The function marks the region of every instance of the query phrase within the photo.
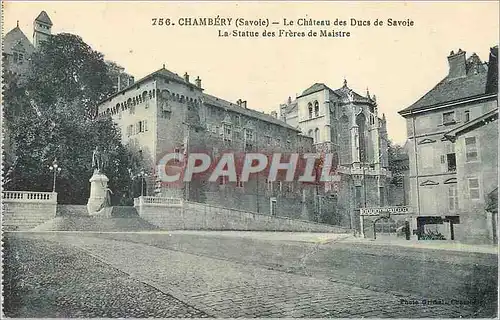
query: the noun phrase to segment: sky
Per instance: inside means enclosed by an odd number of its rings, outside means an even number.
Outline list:
[[[363,95],[368,91],[376,96],[380,113],[385,113],[388,125],[388,134],[393,142],[403,144],[406,139],[405,121],[397,112],[411,105],[447,75],[448,69],[447,57],[452,50],[456,52],[459,48],[467,52],[467,57],[474,52],[484,61],[488,60],[489,48],[499,43],[499,2],[228,2],[140,2],[126,1],[98,2],[70,1],[42,2],[3,1],[3,32],[7,32],[16,26],[16,20],[25,34],[32,40],[34,18],[44,9],[53,21],[52,33],[76,33],[94,49],[103,53],[106,59],[114,61],[138,79],[160,68],[165,64],[166,68],[181,75],[187,72],[193,80],[199,75],[206,93],[234,102],[240,99],[248,101],[248,107],[268,113],[275,110],[291,96],[293,98],[316,82],[324,83],[333,89],[341,87],[345,78],[349,87]],[[276,31],[280,29],[306,32],[312,29],[318,32],[322,29],[351,32],[351,37],[336,38],[316,37],[275,38],[218,37],[219,30],[260,31]],[[320,20],[346,20],[349,25],[351,19],[371,21],[370,27],[339,26],[315,27],[283,26],[283,19],[296,22],[301,18]],[[232,26],[191,27],[179,25],[179,18],[232,18]],[[238,17],[249,20],[264,19],[279,21],[279,26],[238,28],[233,25]],[[415,26],[409,27],[386,26],[389,18],[396,20],[412,20]],[[152,18],[170,19],[176,26],[153,25]],[[384,22],[384,26],[373,26],[376,19]]]

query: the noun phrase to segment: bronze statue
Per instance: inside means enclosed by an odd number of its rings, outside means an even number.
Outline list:
[[[103,173],[104,168],[105,164],[105,154],[102,150],[101,152],[99,145],[98,147],[97,145],[93,153],[92,160],[92,168],[94,168],[94,173]]]

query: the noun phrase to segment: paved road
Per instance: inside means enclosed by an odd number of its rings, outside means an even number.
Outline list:
[[[375,247],[358,244],[338,243],[319,244],[299,242],[275,241],[259,241],[255,239],[227,237],[208,237],[185,234],[166,235],[162,234],[102,234],[98,235],[50,234],[18,234],[17,237],[54,241],[82,249],[89,255],[127,274],[132,278],[157,289],[163,294],[171,295],[196,310],[215,317],[468,317],[484,317],[493,316],[496,309],[493,289],[496,293],[496,256],[401,248]],[[470,304],[474,300],[479,303]],[[422,301],[432,301],[426,304]]]

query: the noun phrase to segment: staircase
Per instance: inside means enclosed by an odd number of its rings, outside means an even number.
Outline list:
[[[57,217],[35,227],[30,231],[82,231],[105,232],[132,232],[154,230],[158,230],[158,227],[153,225],[139,217],[138,213],[134,207],[120,206],[108,207],[103,209],[96,214],[91,216],[88,215],[86,206],[82,205],[77,205],[73,206],[67,205],[60,209]]]

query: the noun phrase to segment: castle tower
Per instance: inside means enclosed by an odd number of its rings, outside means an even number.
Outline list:
[[[46,41],[51,34],[52,22],[48,15],[45,11],[41,11],[37,18],[33,22],[34,29],[33,30],[33,43],[36,50],[40,47],[41,42]]]

